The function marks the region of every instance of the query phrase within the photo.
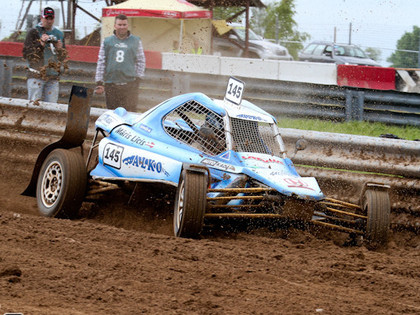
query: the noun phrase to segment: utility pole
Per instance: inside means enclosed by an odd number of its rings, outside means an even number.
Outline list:
[[[249,57],[249,3],[250,1],[248,0],[246,4],[246,24],[245,41],[245,49],[244,53],[247,58]]]
[[[417,68],[420,68],[420,34],[419,37],[419,46],[418,59],[418,63]]]
[[[352,24],[350,21],[349,28],[349,45],[351,45],[351,38],[352,28]]]
[[[66,29],[64,30],[65,34],[66,41],[73,45],[75,37],[74,33],[75,29],[74,28],[74,12],[75,14],[74,0],[67,0],[67,18]]]

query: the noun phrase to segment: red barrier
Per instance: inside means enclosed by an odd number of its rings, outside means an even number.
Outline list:
[[[368,66],[350,65],[337,65],[337,84],[340,86],[356,87],[369,89],[386,90],[395,90],[396,88],[395,82],[396,78],[396,73],[395,68],[377,67]]]
[[[153,51],[145,51],[146,64],[146,68],[155,69],[162,69],[162,56],[161,52]]]
[[[11,42],[0,42],[0,55],[4,56],[8,56],[21,57],[22,55],[22,53],[23,43]]]
[[[396,72],[395,68],[390,68],[350,65],[337,65],[337,85],[342,86],[354,87],[383,90],[395,90]],[[67,48],[70,60],[83,62],[96,63],[99,49],[99,46],[89,46],[67,45]],[[23,43],[7,42],[0,42],[0,56],[11,56],[18,57],[22,56],[22,51]],[[151,51],[145,51],[146,61],[146,68],[157,69],[162,69],[162,57],[161,52]]]
[[[89,46],[69,45],[65,45],[69,56],[69,60],[93,63],[96,63],[98,55],[99,50],[99,46]],[[22,57],[22,53],[23,43],[11,42],[0,42],[0,56],[5,56]],[[162,69],[162,57],[160,52],[152,51],[145,51],[146,63],[146,68],[157,69]]]
[[[86,46],[70,45],[66,45],[66,48],[68,52],[69,60],[75,61],[79,61],[92,63],[96,63],[98,58],[99,47],[97,46]]]

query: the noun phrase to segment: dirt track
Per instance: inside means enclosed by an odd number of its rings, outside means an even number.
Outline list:
[[[25,314],[298,314],[420,314],[420,236],[409,232],[393,232],[388,249],[374,252],[358,246],[343,246],[345,235],[327,232],[315,235],[308,232],[292,230],[272,232],[261,230],[240,233],[217,231],[209,232],[200,240],[180,239],[172,236],[170,206],[163,201],[147,200],[139,208],[127,207],[121,198],[110,206],[103,204],[99,207],[86,204],[81,219],[73,221],[38,217],[35,198],[19,196],[27,184],[32,166],[17,165],[5,160],[0,169],[0,314],[8,312],[21,312]],[[156,211],[150,208],[151,203],[161,209]]]

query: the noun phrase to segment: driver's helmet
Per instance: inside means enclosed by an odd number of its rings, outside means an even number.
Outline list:
[[[206,125],[210,127],[215,130],[222,130],[223,128],[223,120],[219,116],[214,113],[211,112],[207,114],[205,119]]]

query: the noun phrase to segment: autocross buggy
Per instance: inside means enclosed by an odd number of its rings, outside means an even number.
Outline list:
[[[284,219],[322,226],[361,236],[372,248],[386,244],[390,222],[390,204],[387,186],[373,183],[365,184],[359,205],[325,197],[314,177],[301,177],[288,157],[274,117],[248,101],[241,99],[245,83],[233,77],[229,81],[224,100],[211,99],[202,93],[192,93],[176,96],[141,114],[128,112],[123,108],[106,111],[95,122],[96,132],[86,159],[82,154],[83,150],[71,150],[82,146],[87,134],[90,110],[88,90],[74,85],[70,98],[66,128],[61,140],[48,146],[41,151],[36,162],[30,184],[23,194],[36,197],[40,214],[44,216],[72,218],[77,214],[85,198],[97,193],[120,187],[127,181],[134,186],[133,192],[140,193],[134,187],[139,183],[161,183],[177,187],[174,204],[173,227],[175,235],[181,237],[198,237],[207,219],[234,218],[277,220]],[[88,172],[87,167],[96,149],[98,158],[94,168]]]

